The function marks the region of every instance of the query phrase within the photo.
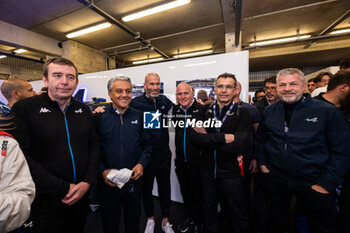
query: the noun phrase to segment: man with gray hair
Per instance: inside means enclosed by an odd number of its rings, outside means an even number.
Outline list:
[[[100,177],[98,181],[98,187],[101,203],[101,211],[103,227],[105,233],[110,233],[119,232],[119,222],[121,207],[123,204],[126,233],[139,233],[139,223],[141,208],[142,184],[140,178],[143,174],[143,170],[148,164],[152,149],[148,133],[143,130],[143,122],[142,113],[133,108],[129,107],[131,101],[132,91],[131,79],[123,75],[118,75],[117,77],[110,79],[107,86],[108,90],[108,94],[112,101],[103,113],[97,114],[93,117],[98,128],[101,150]]]
[[[265,184],[267,188],[269,200],[268,233],[281,233],[287,231],[289,209],[292,196],[296,196],[301,213],[306,217],[310,233],[336,232],[334,204],[335,204],[335,189],[342,181],[350,162],[350,150],[349,145],[350,133],[343,116],[339,109],[327,103],[312,99],[309,94],[302,94],[305,88],[304,75],[299,69],[289,68],[280,71],[277,75],[277,91],[280,101],[266,108],[258,130],[258,160]]]

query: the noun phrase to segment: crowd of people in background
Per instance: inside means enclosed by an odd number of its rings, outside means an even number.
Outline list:
[[[350,58],[340,61],[340,70],[334,74],[327,72],[320,73],[314,78],[306,80],[302,71],[295,68],[281,69],[277,75],[264,80],[262,89],[256,90],[252,105],[241,100],[242,85],[233,73],[221,73],[215,81],[215,96],[200,89],[196,99],[194,88],[186,82],[178,83],[176,90],[176,104],[160,93],[161,77],[156,73],[145,74],[144,94],[132,99],[132,77],[117,75],[109,80],[106,91],[112,102],[105,107],[100,107],[91,112],[89,107],[71,97],[78,85],[78,69],[70,60],[58,57],[49,59],[44,63],[42,79],[47,89],[37,95],[29,82],[20,79],[12,78],[3,82],[0,89],[9,104],[0,103],[0,141],[1,145],[0,168],[0,232],[59,233],[83,233],[89,208],[89,191],[92,187],[101,211],[102,226],[105,233],[119,232],[122,209],[124,217],[124,228],[126,233],[154,233],[157,223],[164,233],[183,232],[283,233],[295,231],[290,222],[302,233],[346,233],[350,227],[350,72]],[[175,158],[175,172],[179,182],[186,216],[181,224],[173,226],[170,213],[171,199],[171,159]],[[152,191],[156,179],[162,222],[156,223]],[[167,122],[175,128],[175,156],[171,152],[169,144],[169,132],[162,122]],[[140,224],[142,206],[147,218],[147,222]],[[290,217],[291,207],[294,214]]]

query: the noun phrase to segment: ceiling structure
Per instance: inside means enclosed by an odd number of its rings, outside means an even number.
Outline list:
[[[177,54],[213,49],[214,53],[225,52],[225,33],[235,33],[239,27],[241,34],[241,41],[242,49],[250,50],[250,71],[256,71],[281,68],[287,66],[301,67],[306,66],[336,65],[340,59],[350,55],[350,34],[334,37],[322,36],[322,32],[330,26],[335,26],[334,29],[350,28],[350,1],[346,0],[216,0],[193,0],[186,5],[142,18],[127,22],[123,22],[121,18],[129,14],[162,4],[170,2],[170,0],[65,0],[31,0],[29,5],[27,0],[1,0],[0,5],[0,20],[5,22],[60,41],[68,40],[65,34],[90,26],[109,21],[113,19],[131,31],[138,34],[142,41],[114,24],[108,28],[73,38],[76,41],[102,51],[109,55],[114,57],[122,64],[126,66],[135,61],[149,58],[164,57],[172,58]],[[302,41],[265,47],[250,47],[251,42],[300,35],[305,34],[316,37],[318,41]],[[44,59],[45,55],[35,52],[27,52],[22,54]],[[5,43],[0,46],[0,51],[8,51],[16,48]],[[88,7],[92,5],[106,14],[111,18],[104,17]],[[240,27],[236,26],[234,16],[240,13]],[[238,3],[242,3],[242,12],[238,7]],[[333,24],[338,20],[337,25]],[[306,49],[307,44],[311,45]]]

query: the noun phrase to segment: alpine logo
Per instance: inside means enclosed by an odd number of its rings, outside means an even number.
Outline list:
[[[313,117],[315,118],[308,118],[304,119],[308,122],[312,122],[314,123],[318,122],[318,117]]]
[[[44,107],[42,107],[39,112],[40,113],[45,113],[52,112],[50,110]]]
[[[33,221],[29,221],[31,222],[25,223],[23,224],[24,228],[29,228],[27,227],[32,228],[34,226]]]
[[[80,108],[79,110],[75,110],[75,113],[83,113],[82,109]]]
[[[136,121],[131,121],[131,124],[137,124],[138,122],[138,120],[134,120]]]

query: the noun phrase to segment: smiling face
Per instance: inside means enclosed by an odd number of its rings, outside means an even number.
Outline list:
[[[296,73],[292,74],[288,74],[283,76],[278,77],[277,87],[277,91],[278,95],[282,102],[289,103],[289,104],[294,103],[298,101],[302,98],[303,92],[305,88],[305,83],[301,81],[301,80],[300,76]]]
[[[51,99],[55,101],[62,101],[70,99],[78,84],[78,80],[76,76],[76,71],[74,67],[67,65],[63,65],[52,63],[48,65],[48,78],[44,77],[42,78],[45,85],[48,89],[48,94]]]
[[[125,111],[128,107],[131,101],[132,93],[132,88],[131,84],[127,81],[116,80],[113,84],[111,89],[108,93],[108,94],[111,99],[113,103],[113,106],[120,112],[121,112]]]
[[[147,95],[152,98],[156,99],[158,96],[160,92],[161,85],[160,82],[160,78],[157,74],[153,73],[151,73],[147,75],[145,79],[144,88],[146,92]]]
[[[234,79],[230,77],[219,77],[219,78],[216,83],[216,87],[215,89],[218,103],[220,104],[218,105],[226,105],[230,103],[233,99],[234,96],[236,92],[235,84],[236,86],[236,84]]]
[[[182,108],[186,109],[192,104],[194,95],[192,91],[190,86],[188,84],[184,83],[180,83],[177,87],[176,92],[176,98],[178,103],[180,104]]]

